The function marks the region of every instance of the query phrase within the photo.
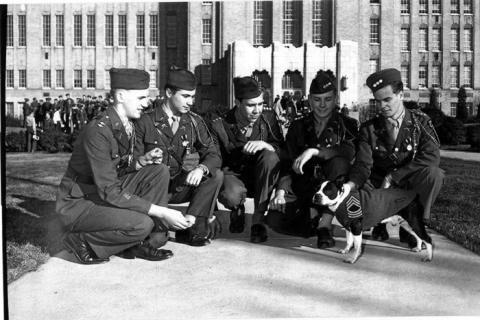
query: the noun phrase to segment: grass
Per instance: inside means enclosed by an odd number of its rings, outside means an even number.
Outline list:
[[[438,197],[432,209],[432,216],[428,226],[468,249],[480,255],[480,202],[479,198],[480,192],[480,163],[453,159],[442,158],[440,167],[446,171],[446,179]]]
[[[60,247],[59,241],[54,232],[49,232],[54,215],[56,190],[62,176],[66,169],[70,154],[24,153],[7,154],[6,173],[6,205],[4,219],[7,244],[7,266],[8,284],[28,272],[36,270],[39,266],[48,260],[49,256],[59,251]],[[480,163],[442,158],[441,166],[446,172],[446,180],[432,211],[432,219],[428,225],[452,240],[480,255],[480,202],[478,198],[480,191]]]

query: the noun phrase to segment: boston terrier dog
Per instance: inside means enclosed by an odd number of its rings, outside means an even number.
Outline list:
[[[408,232],[417,240],[417,244],[412,250],[417,252],[421,250],[423,244],[426,249],[426,255],[422,260],[426,262],[433,260],[433,247],[431,237],[427,234],[422,217],[423,209],[414,192],[395,188],[381,189],[371,189],[365,188],[358,191],[352,191],[349,185],[344,183],[346,179],[342,176],[335,181],[326,181],[322,183],[320,188],[313,198],[313,204],[328,206],[346,231],[346,247],[338,252],[345,255],[344,262],[355,264],[361,254],[362,230],[367,230],[380,222],[390,222],[397,223]]]

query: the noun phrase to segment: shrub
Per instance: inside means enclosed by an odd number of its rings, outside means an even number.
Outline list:
[[[466,142],[466,134],[463,122],[459,120],[452,117],[447,116],[439,109],[428,107],[422,110],[430,117],[439,137],[441,144],[454,145],[462,144]]]
[[[18,132],[12,132],[6,135],[4,144],[6,153],[7,152],[22,152],[26,150],[26,136],[25,131],[20,131]]]
[[[23,127],[23,120],[20,118],[15,117],[11,115],[6,115],[5,118],[5,126],[8,127]]]
[[[471,125],[466,128],[467,130],[467,143],[470,144],[472,149],[478,151],[480,150],[480,125]]]

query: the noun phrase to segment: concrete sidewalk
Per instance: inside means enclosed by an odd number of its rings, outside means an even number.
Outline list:
[[[440,150],[440,153],[442,157],[458,159],[469,161],[480,161],[480,152],[467,152],[463,151],[445,150]]]
[[[269,233],[269,241],[262,245],[248,243],[248,233],[228,234],[228,212],[219,215],[225,230],[220,238],[207,247],[196,248],[174,243],[167,244],[166,248],[173,250],[175,255],[172,259],[160,262],[151,262],[143,260],[125,260],[114,256],[108,264],[89,266],[78,265],[59,258],[52,258],[36,272],[30,273],[8,286],[10,319],[139,319],[267,318],[294,317],[390,316],[480,315],[480,257],[436,233],[431,232],[435,245],[434,260],[429,263],[421,262],[422,253],[413,253],[398,242],[397,230],[391,229],[392,239],[385,243],[364,239],[365,253],[355,265],[345,264],[336,250],[345,244],[344,233],[340,228],[336,229],[337,247],[331,250],[316,249],[316,238],[304,239]],[[247,206],[250,212],[252,206],[250,201]]]

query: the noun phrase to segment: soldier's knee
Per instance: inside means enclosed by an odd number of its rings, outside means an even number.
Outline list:
[[[153,220],[147,215],[143,215],[139,218],[137,223],[135,227],[136,233],[138,233],[140,239],[145,239],[152,231],[155,225]]]
[[[421,177],[426,181],[443,182],[443,180],[445,176],[443,169],[442,169],[438,167],[426,167],[421,170]]]

